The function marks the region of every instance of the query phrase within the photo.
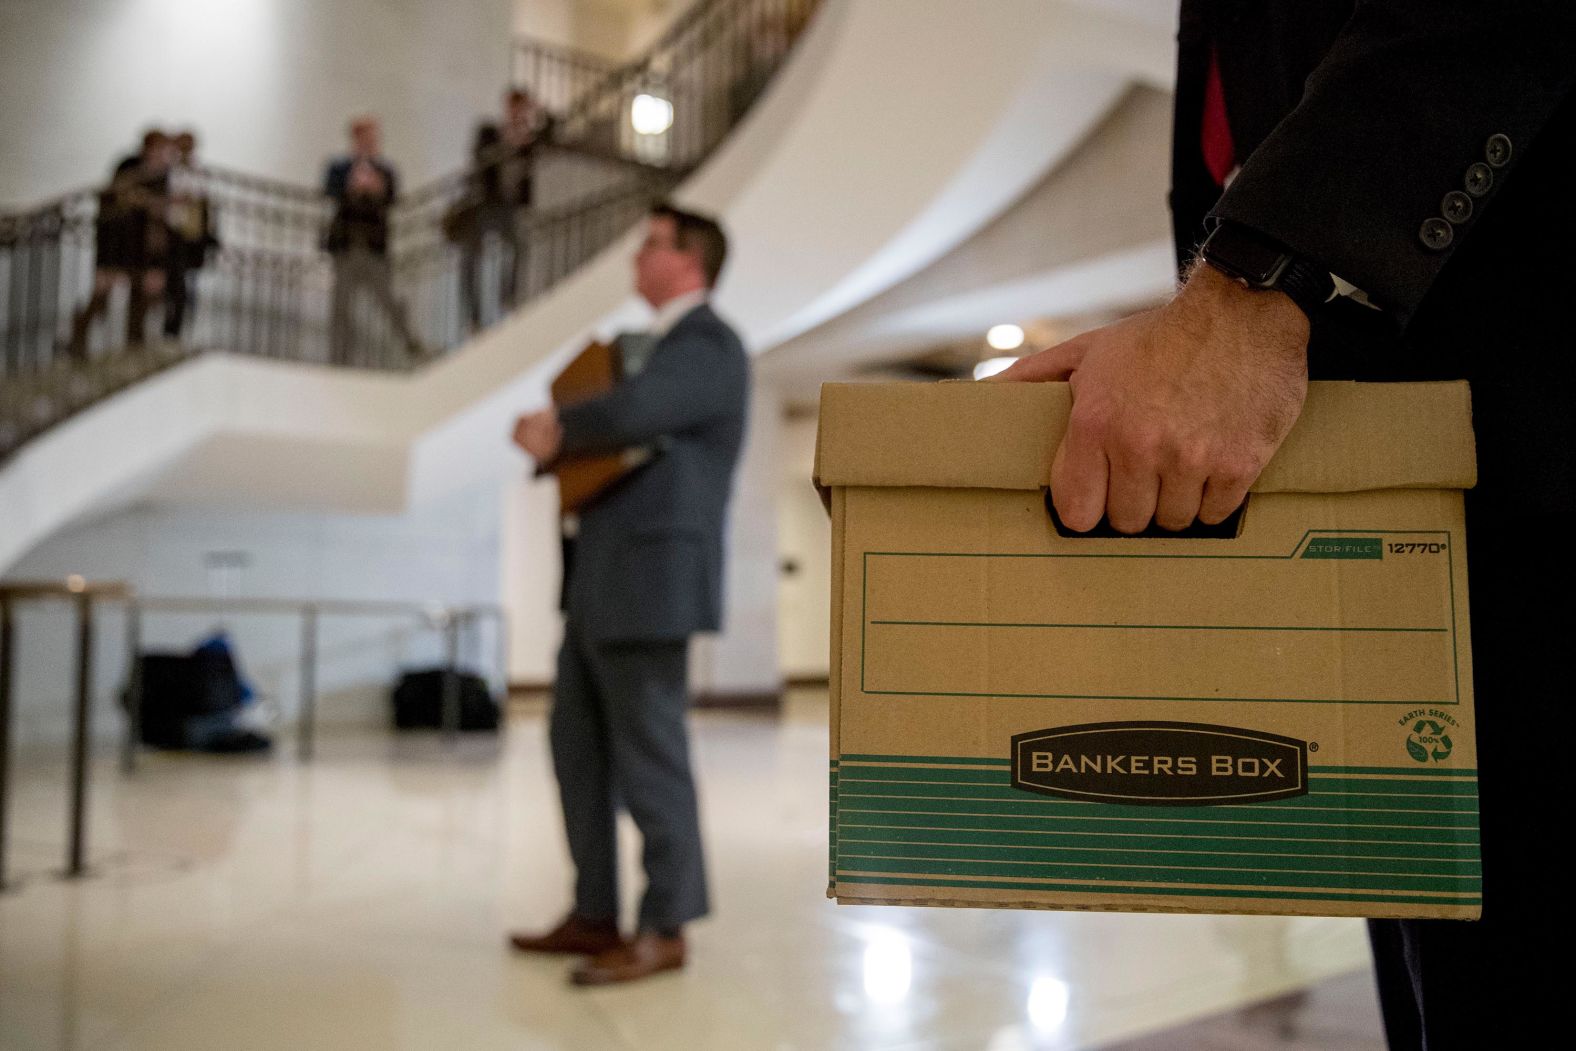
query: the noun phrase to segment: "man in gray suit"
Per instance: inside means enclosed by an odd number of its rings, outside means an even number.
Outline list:
[[[570,976],[577,985],[597,985],[631,980],[684,966],[683,925],[706,914],[708,899],[686,727],[688,636],[721,627],[725,513],[745,428],[750,365],[741,341],[707,302],[727,253],[724,233],[711,219],[661,204],[649,216],[647,236],[635,260],[637,290],[656,311],[656,343],[643,369],[605,395],[562,410],[550,409],[520,418],[514,440],[541,463],[563,456],[643,447],[655,454],[644,466],[582,512],[567,594],[565,636],[559,659],[549,733],[569,845],[576,872],[574,908],[558,927],[542,935],[512,934],[509,942],[520,951],[588,955]],[[633,940],[619,937],[615,813],[620,804],[629,811],[643,835],[647,883]]]

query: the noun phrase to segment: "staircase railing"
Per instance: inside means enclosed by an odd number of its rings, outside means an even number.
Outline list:
[[[22,213],[0,214],[0,460],[63,419],[179,360],[210,349],[299,362],[383,370],[416,369],[554,287],[634,226],[653,202],[670,192],[737,124],[783,62],[820,0],[699,0],[641,59],[616,67],[546,45],[523,42],[516,51],[513,75],[554,111],[551,139],[533,154],[533,205],[508,217],[513,237],[457,234],[455,226],[480,173],[473,167],[404,194],[391,211],[390,272],[403,326],[374,296],[362,294],[351,312],[351,350],[334,353],[333,313],[334,261],[322,248],[334,207],[319,190],[211,166],[185,176],[184,190],[208,200],[220,245],[192,274],[184,324],[176,335],[161,339],[163,312],[155,301],[140,332],[128,331],[138,300],[124,279],[83,342],[71,347],[73,322],[93,296],[100,192],[81,190]]]
[[[701,162],[742,117],[764,89],[819,5],[819,0],[701,0],[681,16],[639,60],[610,71],[601,82],[583,90],[563,118],[562,135],[583,145],[610,154],[687,171]]]
[[[599,84],[620,67],[620,63],[594,54],[537,40],[520,39],[513,45],[511,83],[529,89],[535,101],[552,113],[567,113],[588,90]]]

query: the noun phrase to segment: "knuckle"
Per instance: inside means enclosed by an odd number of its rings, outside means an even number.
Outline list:
[[[1258,476],[1263,466],[1257,457],[1240,455],[1226,457],[1213,475],[1225,485],[1233,489],[1247,488]]]
[[[1101,438],[1108,432],[1110,421],[1109,413],[1103,406],[1096,404],[1075,404],[1070,416],[1068,425],[1070,433],[1081,439],[1093,440]]]
[[[1208,474],[1211,466],[1212,452],[1206,443],[1195,441],[1188,441],[1179,444],[1175,450],[1173,460],[1180,472],[1190,478]]]
[[[1157,464],[1160,460],[1164,444],[1163,436],[1157,428],[1149,425],[1141,425],[1123,429],[1114,436],[1114,448],[1125,460],[1142,464]]]

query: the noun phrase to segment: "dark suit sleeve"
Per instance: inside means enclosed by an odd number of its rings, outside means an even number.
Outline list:
[[[1211,214],[1257,229],[1365,290],[1376,303],[1405,318],[1416,309],[1439,272],[1531,151],[1568,148],[1568,144],[1536,142],[1538,132],[1576,83],[1576,3],[1565,0],[1363,0],[1309,80],[1299,106],[1256,148]],[[1488,140],[1498,134],[1511,140],[1509,161],[1490,170],[1493,182],[1482,196],[1472,197],[1472,216],[1450,224],[1447,238],[1435,224],[1432,246],[1423,237],[1424,222],[1446,218],[1445,194],[1465,190],[1468,167],[1489,161]]]
[[[689,326],[682,337],[663,341],[640,372],[604,395],[560,411],[564,455],[616,450],[642,445],[664,436],[681,433],[742,410],[746,394],[748,363],[743,349],[721,325]]]

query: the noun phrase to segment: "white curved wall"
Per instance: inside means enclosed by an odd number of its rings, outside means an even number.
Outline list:
[[[835,368],[850,372],[862,365],[891,361],[954,340],[979,339],[991,325],[1146,305],[1169,294],[1176,282],[1170,215],[1166,203],[1170,158],[1171,93],[1138,86],[1133,88],[1065,162],[983,228],[940,260],[827,323],[773,348],[763,361],[763,371],[804,391]]]

